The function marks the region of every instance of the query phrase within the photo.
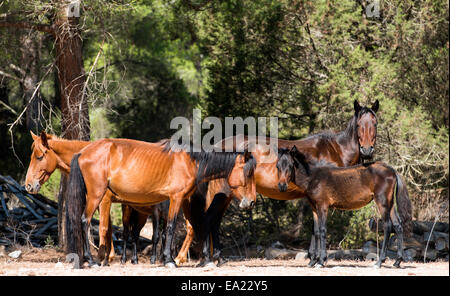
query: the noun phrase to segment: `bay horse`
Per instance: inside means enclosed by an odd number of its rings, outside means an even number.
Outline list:
[[[90,144],[72,158],[70,171],[67,204],[68,219],[69,249],[88,261],[89,265],[94,264],[87,239],[90,222],[94,212],[98,207],[108,189],[114,194],[113,201],[124,203],[134,206],[149,206],[170,199],[168,219],[166,230],[166,240],[163,252],[165,267],[177,267],[171,256],[171,249],[176,218],[180,208],[188,206],[190,197],[200,182],[221,178],[225,179],[233,194],[241,200],[240,208],[248,208],[254,205],[256,198],[256,190],[254,176],[256,164],[251,153],[247,151],[234,153],[220,152],[194,152],[188,148],[176,150],[172,149],[168,140],[157,143],[149,143],[135,140],[121,139],[103,139]],[[102,214],[109,216],[109,211]]]
[[[333,166],[319,162],[311,165],[306,160],[306,156],[294,147],[290,150],[286,149],[281,149],[278,170],[286,175],[286,179],[293,182],[303,189],[312,208],[314,221],[315,251],[311,259],[310,266],[323,267],[327,259],[326,247],[327,219],[328,209],[333,208],[344,210],[354,210],[359,209],[374,200],[384,222],[384,238],[380,256],[374,267],[380,268],[386,257],[386,251],[392,227],[397,235],[397,257],[393,267],[399,267],[403,257],[403,235],[410,235],[412,230],[411,205],[407,189],[401,178],[393,168],[382,162],[377,161],[344,168]],[[396,201],[397,209],[393,206]]]
[[[61,139],[55,135],[49,134],[42,131],[39,136],[30,131],[33,140],[32,151],[25,181],[25,187],[28,192],[33,194],[38,193],[41,187],[49,178],[54,171],[58,169],[67,176],[70,172],[70,162],[74,155],[92,142],[85,141]],[[129,206],[122,204],[124,239],[124,250],[126,250],[126,242],[130,232],[139,234],[143,226],[141,221],[146,221],[148,216],[151,215],[153,227],[153,235],[152,240],[158,242],[160,236],[158,224],[161,217],[166,218],[168,210],[168,204],[160,204],[153,206],[143,207],[139,207],[139,211]],[[107,265],[109,261],[113,261],[115,254],[112,239],[112,226],[111,219],[100,219],[99,232],[99,247],[98,256],[103,265]],[[100,204],[99,210],[101,217],[109,217],[106,215],[100,213],[110,210],[112,192],[107,190],[104,198]],[[138,237],[133,234],[133,252],[132,263],[137,263],[136,245]],[[154,263],[156,256],[155,251],[152,251],[151,263]],[[126,251],[121,259],[122,263],[126,263]]]
[[[331,132],[324,132],[312,135],[300,140],[287,140],[277,139],[278,148],[291,148],[295,145],[305,156],[308,162],[321,161],[340,167],[351,166],[372,158],[375,151],[377,128],[377,118],[376,113],[380,107],[377,99],[370,108],[361,105],[355,100],[353,106],[354,112],[352,117],[343,131],[335,133]],[[257,164],[255,173],[256,187],[257,192],[269,198],[280,200],[292,200],[306,197],[304,191],[293,183],[279,187],[279,179],[277,166],[277,158],[269,162],[265,161],[267,152],[263,149],[252,152]],[[232,200],[232,196],[226,182],[220,179],[209,182],[208,192],[204,199],[207,209],[218,193],[222,197],[215,202],[217,216],[210,222],[213,226],[211,236],[213,243],[213,259],[220,259],[220,244],[217,232],[224,212]],[[265,141],[269,144],[269,138],[253,137],[245,136],[241,142],[238,137],[228,137],[215,145],[223,147],[245,147]],[[181,249],[175,261],[179,264],[185,262],[187,257],[187,251],[194,235],[194,231],[189,231]],[[315,240],[313,235],[309,250],[309,257],[315,248],[314,246]]]

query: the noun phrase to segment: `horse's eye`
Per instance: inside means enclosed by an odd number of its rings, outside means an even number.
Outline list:
[[[41,161],[43,159],[44,155],[43,155],[39,157],[35,157],[37,158],[37,160]]]

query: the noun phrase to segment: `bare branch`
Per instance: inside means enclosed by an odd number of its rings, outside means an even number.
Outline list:
[[[0,76],[2,76],[12,79],[16,80],[20,82],[22,81],[22,79],[16,76],[5,72],[1,70],[0,71]]]

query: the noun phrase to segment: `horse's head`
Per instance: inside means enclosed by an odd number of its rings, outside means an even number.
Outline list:
[[[240,154],[236,156],[234,167],[228,177],[228,183],[234,196],[240,199],[240,208],[244,209],[248,208],[252,208],[256,202],[256,184],[255,177],[254,173],[256,168],[256,161],[252,154],[246,150],[244,154]]]
[[[363,159],[370,159],[373,157],[374,149],[376,141],[377,129],[377,120],[376,113],[380,105],[377,99],[371,108],[365,107],[360,106],[358,102],[355,99],[354,105],[356,124],[357,135],[358,139],[360,156]]]
[[[30,163],[27,172],[25,183],[25,189],[30,193],[38,193],[42,184],[45,183],[56,168],[57,164],[57,160],[55,152],[49,147],[48,140],[51,139],[51,135],[47,135],[43,130],[39,137],[32,132],[30,132],[32,136],[34,141],[32,145],[32,151]]]
[[[294,160],[289,152],[289,149],[285,148],[280,148],[278,151],[278,160],[276,166],[279,180],[278,184],[279,192],[283,192],[287,191],[289,182],[293,181],[295,176],[294,169],[295,164]],[[295,145],[292,149],[296,149]]]

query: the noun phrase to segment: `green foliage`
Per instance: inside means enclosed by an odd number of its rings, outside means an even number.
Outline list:
[[[84,89],[90,105],[91,138],[120,137],[154,141],[169,137],[174,131],[169,129],[170,120],[176,116],[192,117],[192,106],[202,109],[202,116],[275,116],[279,117],[280,137],[288,139],[300,138],[324,130],[343,130],[353,113],[353,99],[366,106],[379,99],[376,159],[385,161],[399,172],[407,183],[416,219],[448,219],[449,71],[448,1],[380,1],[380,18],[366,16],[367,1],[304,1],[282,0],[245,1],[239,0],[215,1],[170,1],[164,0],[102,1],[82,0],[82,28],[84,69],[89,80]],[[263,244],[285,239],[307,246],[312,227],[310,211],[305,201],[284,202],[260,198],[252,215],[232,209],[223,224],[229,244],[239,245],[243,241],[250,243]],[[0,75],[0,156],[0,173],[23,180],[29,160],[31,138],[23,120],[15,126],[11,137],[8,124],[14,122],[25,106],[21,82]],[[352,212],[330,211],[328,237],[333,247],[358,247],[365,237],[370,238],[365,220],[371,217],[373,206],[369,205],[361,210]],[[58,84],[53,73],[45,77],[40,73],[43,82],[40,90],[43,100],[44,128],[59,135],[61,128]],[[47,1],[4,1],[0,6],[0,15],[11,12],[30,11],[25,15],[17,13],[18,21],[50,24],[55,8]],[[17,75],[10,64],[22,67],[20,36],[29,32],[16,29],[0,28],[0,70]],[[48,35],[39,46],[40,69],[46,69],[53,63],[54,40]],[[60,176],[56,172],[40,191],[51,198],[56,198]],[[120,223],[120,204],[113,204],[113,223]]]
[[[41,188],[39,193],[47,197],[52,200],[57,201],[58,199],[59,188],[61,176],[61,172],[57,169],[50,177],[47,181],[47,182],[43,184]]]

